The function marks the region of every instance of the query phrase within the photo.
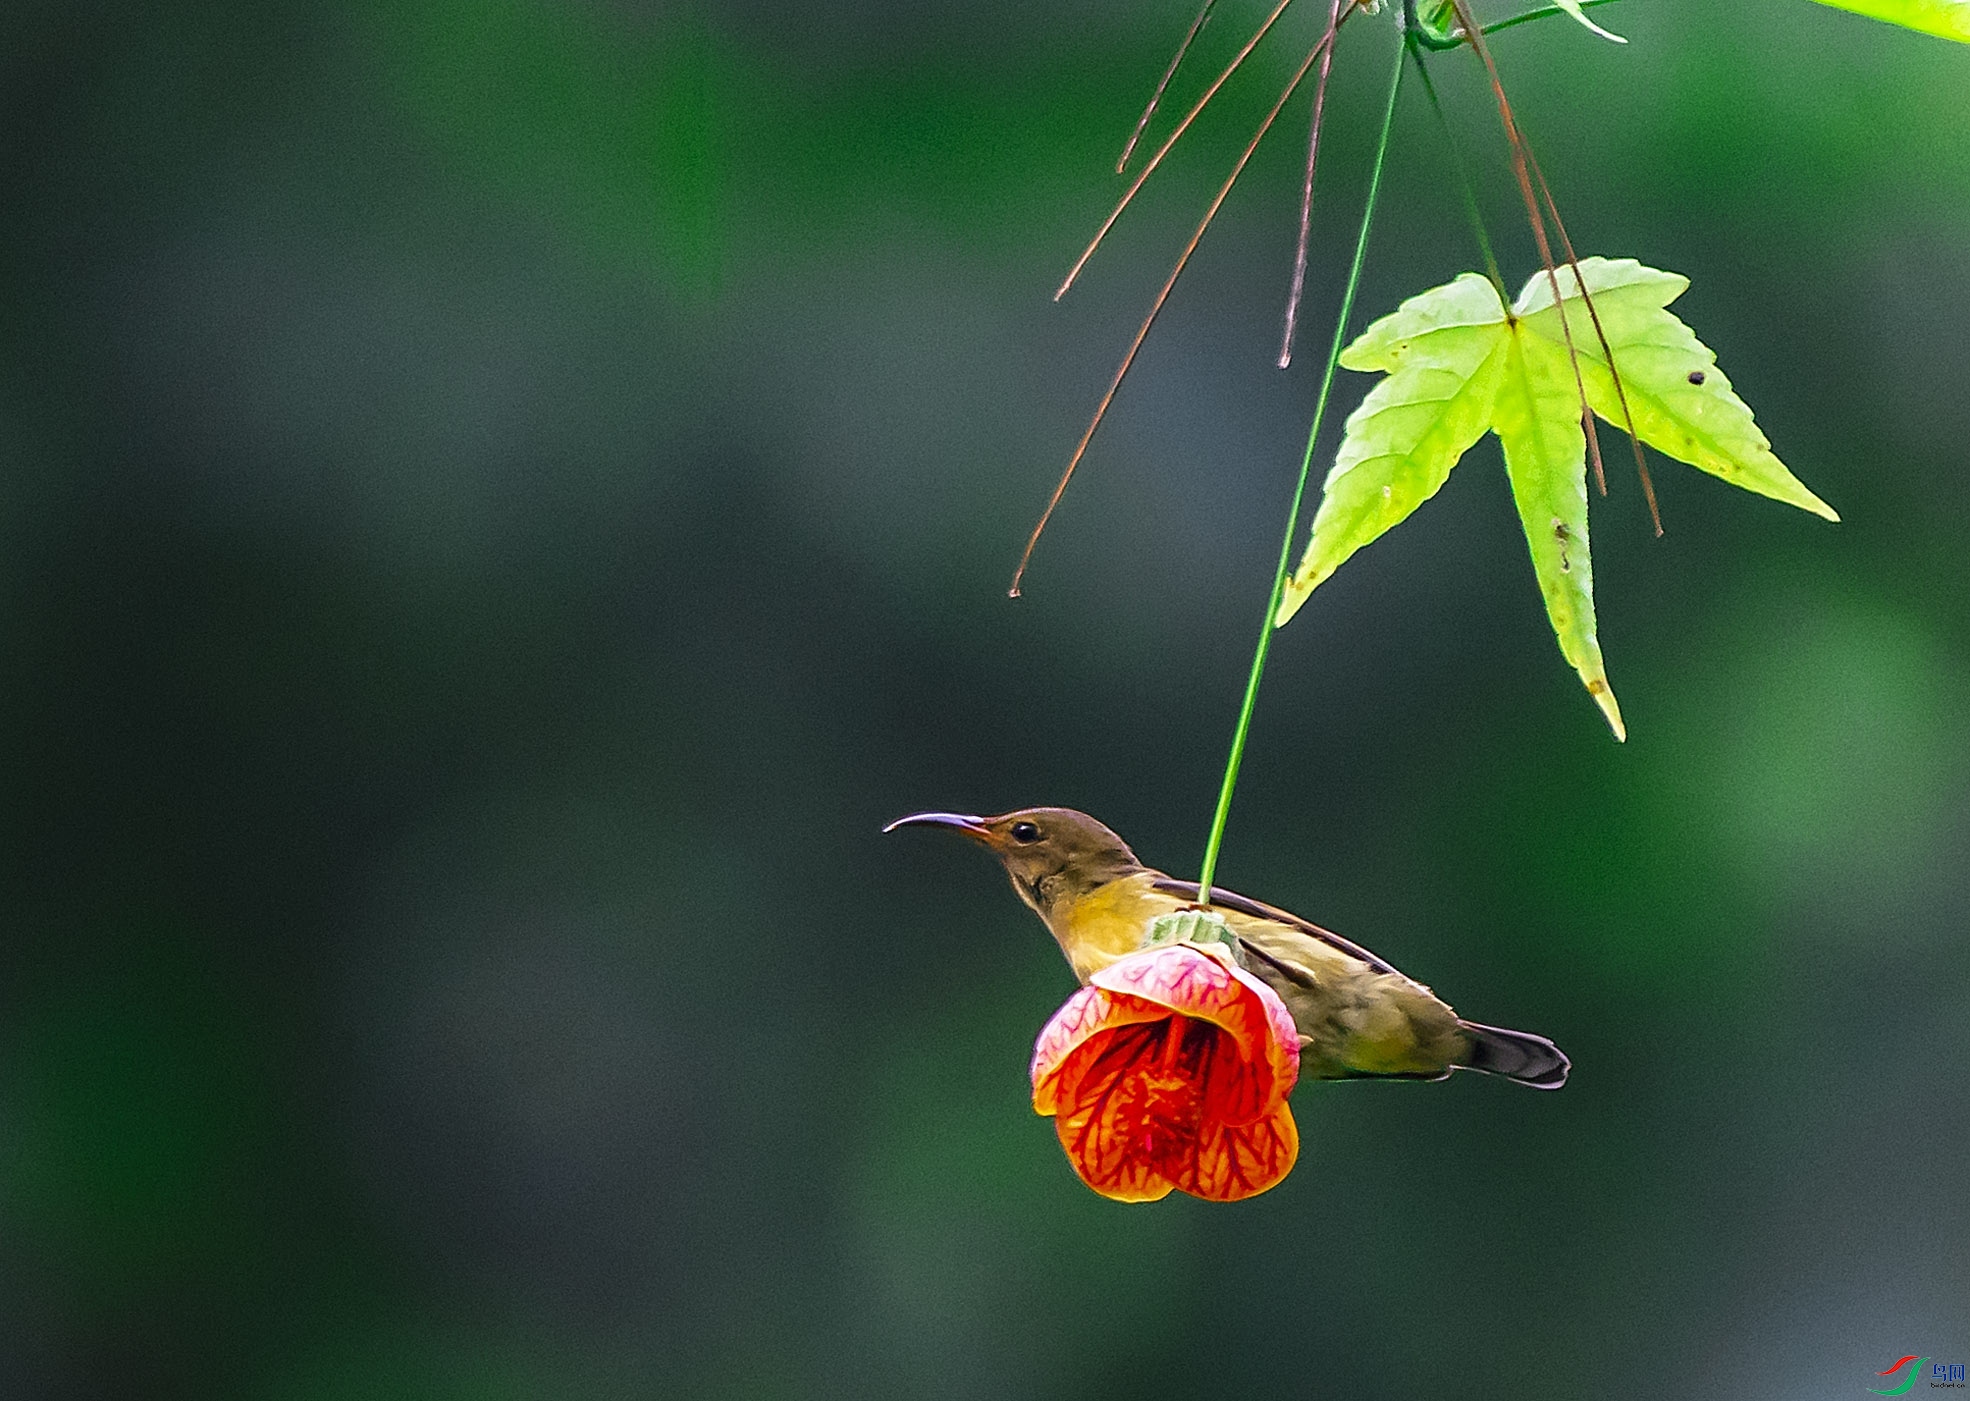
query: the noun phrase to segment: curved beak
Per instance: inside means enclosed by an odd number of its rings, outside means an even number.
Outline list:
[[[987,839],[989,830],[985,819],[979,816],[942,812],[925,812],[902,817],[885,826],[882,831],[887,834],[903,827],[920,825],[950,828],[960,832],[976,840],[983,841]]]

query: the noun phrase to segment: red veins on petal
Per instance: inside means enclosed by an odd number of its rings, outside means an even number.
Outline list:
[[[1299,1139],[1286,1099],[1298,1075],[1298,1038],[1289,1013],[1268,987],[1228,962],[1193,945],[1175,944],[1128,956],[1098,973],[1057,1012],[1037,1041],[1032,1068],[1035,1110],[1055,1117],[1057,1133],[1077,1173],[1097,1192],[1122,1200],[1155,1200],[1176,1189],[1210,1200],[1235,1200],[1264,1191],[1283,1178],[1296,1160]]]
[[[1112,992],[1138,997],[1174,1012],[1210,1022],[1232,1035],[1244,1057],[1260,1068],[1266,1077],[1261,1089],[1270,1107],[1284,1101],[1298,1077],[1299,1037],[1290,1012],[1268,985],[1229,962],[1229,955],[1214,956],[1192,944],[1174,944],[1121,959],[1094,974],[1089,984]]]
[[[1263,1192],[1284,1178],[1295,1164],[1299,1149],[1297,1128],[1289,1106],[1282,1104],[1262,1121],[1246,1126],[1220,1129],[1200,1140],[1190,1176],[1177,1182],[1179,1189],[1209,1201],[1235,1201]]]

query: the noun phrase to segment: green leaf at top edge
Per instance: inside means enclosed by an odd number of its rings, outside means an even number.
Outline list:
[[[1939,37],[1970,43],[1970,0],[1818,0],[1824,4]]]

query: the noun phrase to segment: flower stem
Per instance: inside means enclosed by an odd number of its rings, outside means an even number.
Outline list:
[[[1314,454],[1362,272],[1404,72],[1406,46],[1399,43],[1358,236],[1317,398],[1303,459],[1289,509],[1283,540],[1215,811],[1200,876],[1199,904],[1209,905],[1215,871],[1258,692],[1269,653],[1277,610],[1281,601]]]
[[[1453,170],[1456,175],[1468,218],[1488,275],[1503,304],[1510,305],[1511,296],[1505,284],[1480,211],[1473,183],[1466,168],[1454,134],[1442,107],[1434,84],[1428,73],[1422,45],[1418,43],[1413,28],[1404,35],[1409,52],[1415,63],[1419,79],[1442,131]]]

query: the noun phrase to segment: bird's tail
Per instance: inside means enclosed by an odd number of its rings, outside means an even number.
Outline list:
[[[1570,1061],[1550,1040],[1534,1034],[1461,1021],[1459,1025],[1469,1039],[1469,1049],[1459,1067],[1501,1076],[1540,1089],[1558,1089],[1564,1085],[1570,1068]]]

